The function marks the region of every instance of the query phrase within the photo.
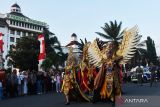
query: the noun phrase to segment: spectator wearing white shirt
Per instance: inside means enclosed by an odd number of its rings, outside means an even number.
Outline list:
[[[59,74],[57,74],[56,77],[56,89],[57,93],[60,92],[61,92],[61,87],[60,89],[61,82],[61,78]]]
[[[20,75],[18,77],[18,93],[20,96],[23,95],[23,82],[24,76],[21,72]]]

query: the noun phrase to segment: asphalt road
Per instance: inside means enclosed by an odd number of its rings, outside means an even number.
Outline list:
[[[128,95],[132,96],[130,95],[135,96],[144,96],[142,95],[147,96],[160,96],[160,82],[156,82],[158,83],[152,85],[152,87],[150,87],[150,83],[146,83],[142,84],[142,87],[140,84],[130,83],[125,83],[123,86],[124,95]]]
[[[1,101],[0,102],[0,107],[66,107],[64,100],[64,98],[63,94],[57,93],[51,93],[47,94],[41,95],[36,95],[20,97],[15,98],[5,99]],[[160,83],[158,83],[152,87],[150,87],[148,83],[147,83],[142,86],[135,84],[128,83],[123,85],[123,92],[124,92],[123,96],[145,96],[143,95],[150,96],[160,96]],[[113,104],[108,102],[106,103],[102,102],[94,103],[96,104],[81,102],[71,102],[71,104],[66,106],[73,107],[113,107]]]
[[[64,98],[63,94],[55,93],[48,93],[50,94],[38,95],[29,96],[21,97],[13,98],[0,101],[0,107],[66,107],[64,100]],[[105,106],[110,107],[112,107],[112,104],[110,103],[104,103],[100,102],[95,104],[82,102],[71,102],[71,104],[66,106],[73,107],[107,107]]]

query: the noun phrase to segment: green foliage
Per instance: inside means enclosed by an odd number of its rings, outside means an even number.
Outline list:
[[[106,39],[108,40],[106,41],[113,41],[117,42],[123,38],[123,30],[121,33],[121,27],[122,23],[121,21],[118,25],[117,23],[116,19],[113,23],[111,20],[109,24],[107,23],[105,23],[104,27],[101,27],[104,32],[105,33],[96,32],[97,34]]]
[[[26,69],[34,70],[38,70],[38,59],[40,43],[39,42],[37,39],[37,35],[35,36],[27,36],[20,38],[20,39],[17,43],[17,45],[10,50],[8,55],[9,59],[8,65],[12,65],[17,68],[20,68],[20,70],[28,70]],[[45,29],[44,31],[45,39],[44,37],[45,41],[46,59],[43,61],[42,66],[45,70],[49,70],[52,66],[53,64],[57,69],[59,65],[63,65],[65,60],[67,59],[67,54],[63,54],[61,46],[56,36],[54,36],[48,35],[51,33],[47,30],[49,29]]]
[[[45,37],[45,41],[46,45],[45,43],[46,47],[45,45],[46,49],[46,58],[43,62],[41,67],[45,69],[45,70],[49,70],[52,66],[53,65],[58,69],[59,64],[60,65],[63,65],[65,61],[67,58],[67,54],[64,54],[61,47],[60,42],[59,42],[57,37],[52,35],[48,35],[51,33],[47,30],[49,29],[45,29],[43,33],[44,33]]]
[[[86,43],[87,43],[87,40],[86,37],[84,42],[81,38],[80,40],[81,42],[79,46],[78,44],[78,48],[82,51],[83,51],[83,48]]]
[[[146,63],[147,54],[147,50],[142,47],[146,46],[145,43],[146,45],[146,41],[147,40],[143,41],[137,45],[136,53],[135,54],[135,58],[133,58],[137,61],[133,62],[136,64],[134,65],[140,64],[144,66],[145,66],[147,62]]]
[[[37,57],[38,59],[39,48],[37,47],[39,44],[36,36],[24,36],[26,37],[21,37],[19,41],[18,40],[17,45],[10,50],[8,55],[9,59],[9,62],[7,63],[13,64],[13,66],[20,69],[21,70],[26,70],[28,69],[33,70],[37,70],[38,66],[38,62]]]
[[[46,58],[43,62],[41,66],[42,66],[45,71],[48,71],[50,67],[51,69],[52,65],[52,60],[48,58]]]
[[[157,57],[155,45],[154,41],[149,37],[147,37],[146,46],[147,44],[147,53],[149,61],[150,62],[151,62],[156,65],[157,63]]]

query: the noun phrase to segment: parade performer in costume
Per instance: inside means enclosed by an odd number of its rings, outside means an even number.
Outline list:
[[[94,82],[94,86],[95,90],[100,90],[99,94],[100,92],[101,99],[109,99],[112,101],[114,101],[114,96],[120,96],[121,94],[120,90],[121,92],[120,71],[120,64],[124,64],[128,62],[134,55],[137,45],[139,42],[141,37],[142,36],[138,35],[138,30],[136,26],[131,29],[125,31],[124,34],[122,42],[118,46],[118,43],[114,41],[107,44],[100,49],[97,41],[95,40],[88,48],[88,58],[89,62],[95,66],[100,68],[100,70],[97,75]],[[114,95],[115,94],[117,95]]]
[[[66,75],[64,76],[62,88],[62,93],[63,91],[66,97],[66,104],[70,104],[68,103],[72,100],[90,101],[89,100],[83,93],[83,90],[82,92],[80,85],[81,87],[80,83],[81,85],[81,80],[83,80],[81,73],[82,73],[79,65],[77,65],[77,61],[73,52],[73,49],[71,48],[69,48],[69,52],[66,65],[66,70],[65,68]]]
[[[65,94],[66,100],[66,104],[67,106],[70,102],[69,97],[69,93],[72,88],[73,90],[73,87],[71,79],[72,79],[70,73],[70,72],[71,71],[67,70],[66,69],[63,81],[62,90],[61,91]]]
[[[75,80],[74,79],[74,74],[73,65],[74,67],[76,63],[76,59],[73,53],[73,48],[70,48],[69,51],[69,55],[68,56],[66,65],[67,65],[65,70],[65,74],[64,77],[61,91],[65,94],[66,100],[66,104],[67,106],[70,102],[70,99],[71,95],[70,94],[72,93],[70,93],[74,86],[73,87],[74,83]]]
[[[90,91],[94,92],[93,99],[94,100],[95,99],[94,95],[99,93],[98,97],[102,100],[108,100],[115,101],[115,97],[117,96],[121,96],[121,82],[122,84],[121,77],[121,69],[120,65],[126,63],[133,57],[135,52],[136,52],[137,45],[139,42],[141,37],[142,36],[138,35],[138,31],[137,26],[136,26],[132,28],[124,31],[124,35],[121,44],[117,44],[119,43],[115,41],[109,42],[104,45],[103,44],[99,45],[100,41],[97,39],[94,40],[93,43],[86,43],[83,49],[83,56],[82,61],[78,64],[80,69],[80,74],[78,71],[78,76],[76,78],[75,72],[75,66],[77,66],[76,59],[72,52],[70,52],[67,61],[67,67],[71,67],[70,71],[74,79],[69,78],[67,75],[65,80],[64,78],[64,83],[63,92],[65,93],[67,101],[69,101],[69,91],[73,86],[73,89],[78,89],[78,93],[86,100],[84,101],[91,101],[93,97],[90,97],[90,95],[84,93],[84,89]],[[70,84],[71,79],[72,80],[71,84],[77,84],[71,86],[66,84]],[[95,70],[98,68],[100,70]],[[91,82],[91,80],[93,81],[95,82]],[[78,77],[80,78],[76,79]]]

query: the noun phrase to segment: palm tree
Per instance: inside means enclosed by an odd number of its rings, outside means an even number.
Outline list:
[[[43,62],[42,67],[46,69],[48,69],[52,67],[53,64],[57,69],[58,67],[58,66],[63,64],[66,59],[63,57],[66,57],[66,54],[63,53],[60,43],[58,40],[59,39],[55,36],[53,36],[54,34],[48,31],[50,30],[46,29],[45,29],[43,33],[45,36],[45,42],[46,46],[45,44],[46,54],[46,58]]]
[[[58,38],[55,36],[53,36],[54,34],[50,32],[49,31],[48,29],[44,29],[43,35],[44,33],[45,37],[45,39],[44,37],[45,41],[46,47],[45,45],[46,51],[47,56],[48,54],[54,52],[52,53],[62,52],[62,49],[59,40],[58,42]]]
[[[78,45],[79,50],[83,51],[83,49],[84,45],[88,42],[86,38],[85,37],[85,41],[84,42],[81,38],[80,41],[81,41],[80,45]]]
[[[146,48],[145,50],[146,46],[146,40],[145,40],[141,42],[137,45],[137,51],[139,55],[145,55],[147,52]]]
[[[104,33],[96,32],[97,34],[106,39],[107,39],[107,42],[111,41],[118,42],[119,42],[119,39],[120,41],[123,37],[123,30],[121,33],[121,27],[122,23],[121,21],[118,25],[117,23],[116,19],[113,23],[111,20],[109,24],[107,23],[106,22],[104,27],[100,27],[103,29]]]
[[[137,64],[142,64],[144,67],[147,63],[147,60],[146,62],[147,57],[147,53],[146,44],[146,40],[145,40],[141,42],[137,45],[136,54],[135,52],[134,62],[132,63]]]

